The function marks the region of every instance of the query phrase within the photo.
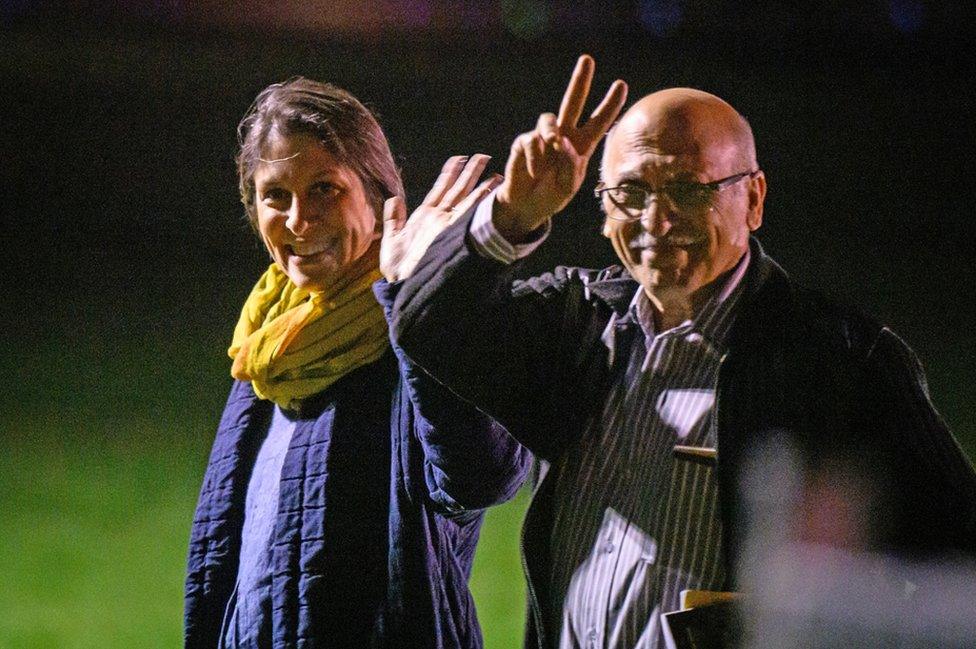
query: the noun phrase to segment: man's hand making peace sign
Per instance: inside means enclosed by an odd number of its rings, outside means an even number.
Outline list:
[[[432,190],[407,221],[403,200],[396,197],[387,200],[384,211],[384,229],[382,238],[381,269],[389,281],[403,280],[410,276],[432,241],[462,213],[489,194],[498,185],[493,215],[494,226],[511,243],[523,242],[541,225],[566,206],[579,189],[585,176],[587,164],[597,145],[619,113],[626,99],[627,87],[621,79],[614,82],[599,105],[584,124],[578,124],[590,90],[595,64],[590,55],[581,55],[563,97],[558,116],[549,112],[540,115],[535,130],[517,136],[513,143],[504,178],[499,186],[497,175],[474,187],[488,163],[488,157],[480,154],[470,158],[454,157],[448,160]]]
[[[493,221],[500,234],[513,243],[522,242],[535,230],[567,205],[579,189],[585,176],[587,165],[598,144],[620,112],[626,99],[627,85],[621,80],[614,81],[601,102],[585,123],[580,124],[580,119],[589,94],[595,66],[593,58],[584,54],[579,58],[563,97],[558,116],[552,113],[542,113],[534,130],[520,135],[514,140],[506,166],[504,179],[497,192]]]

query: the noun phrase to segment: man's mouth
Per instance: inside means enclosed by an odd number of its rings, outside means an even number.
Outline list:
[[[651,250],[656,250],[668,248],[686,248],[695,246],[704,243],[704,238],[690,234],[671,234],[662,238],[656,238],[646,232],[642,232],[629,240],[627,246],[629,248],[636,251]]]

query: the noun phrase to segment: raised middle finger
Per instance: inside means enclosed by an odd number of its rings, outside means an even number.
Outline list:
[[[621,80],[616,80],[611,86],[599,106],[595,109],[586,123],[577,133],[577,145],[581,153],[588,155],[594,150],[597,144],[610,127],[621,111],[627,96],[627,85]]]

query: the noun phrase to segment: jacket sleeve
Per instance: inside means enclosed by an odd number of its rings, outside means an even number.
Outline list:
[[[563,448],[577,419],[573,413],[586,391],[574,367],[580,366],[580,351],[588,349],[580,330],[584,285],[565,268],[524,282],[513,283],[514,267],[481,257],[466,239],[470,219],[462,219],[439,235],[395,298],[391,321],[392,336],[408,357],[448,388],[496,420],[540,458],[549,460]]]
[[[423,450],[425,482],[432,500],[451,513],[480,509],[509,500],[523,483],[532,460],[530,452],[512,438],[502,426],[439,384],[408,358],[394,342],[393,350],[397,357],[401,377],[413,411],[413,431]],[[375,293],[389,320],[393,301],[401,285],[380,280],[374,286]]]
[[[961,553],[976,557],[976,472],[931,402],[922,366],[912,351],[891,329],[883,328],[869,354],[868,361],[877,416],[887,431],[887,443],[894,444],[896,491],[903,520],[904,545],[915,549],[921,554]]]

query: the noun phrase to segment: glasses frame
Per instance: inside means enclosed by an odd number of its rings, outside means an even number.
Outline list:
[[[662,194],[668,197],[667,186],[682,186],[698,192],[708,192],[711,198],[720,191],[739,182],[746,177],[753,178],[760,173],[761,169],[737,173],[724,178],[706,183],[701,183],[690,181],[684,181],[665,184],[662,188],[654,190],[638,188],[647,195],[643,206],[637,216],[627,215],[627,209],[616,201],[607,192],[622,189],[630,189],[628,185],[620,185],[612,187],[606,187],[603,182],[599,182],[594,190],[594,196],[602,201],[603,195],[607,194],[608,199],[622,214],[614,214],[607,210],[607,217],[613,220],[628,222],[640,220],[646,212],[650,204],[651,197]],[[677,211],[681,211],[671,198],[664,198]]]

